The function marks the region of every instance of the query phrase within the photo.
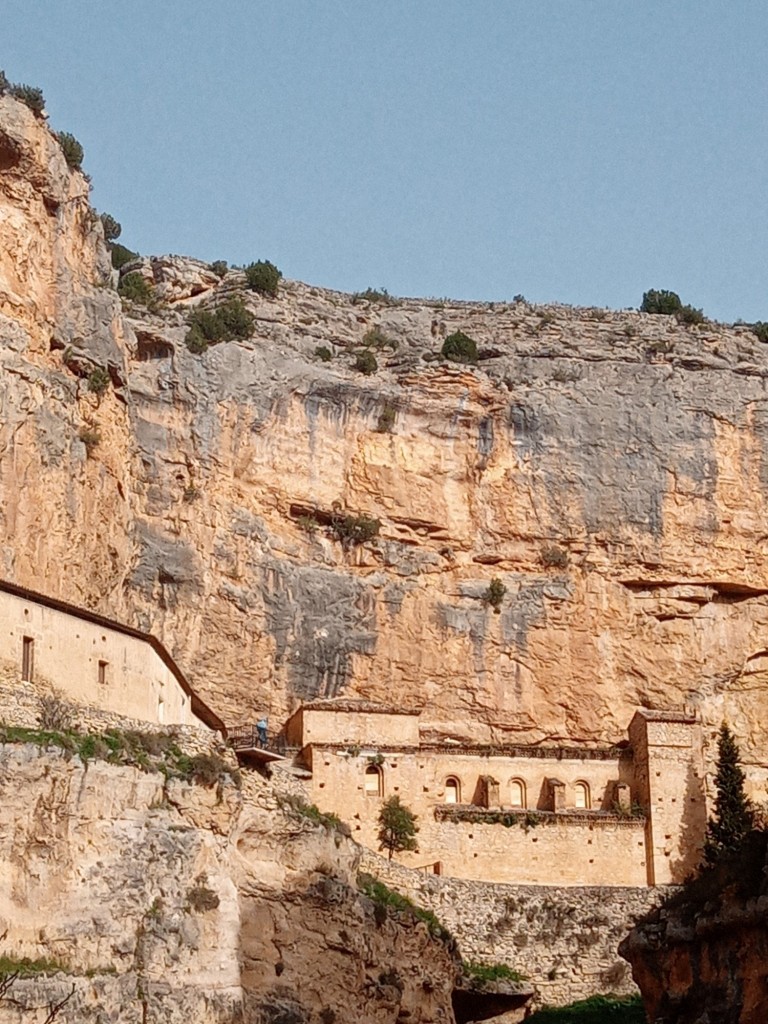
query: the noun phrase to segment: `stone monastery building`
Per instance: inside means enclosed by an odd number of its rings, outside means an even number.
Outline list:
[[[311,774],[310,798],[323,811],[335,813],[350,824],[354,838],[375,850],[381,801],[395,794],[417,815],[419,852],[397,855],[404,865],[460,878],[527,884],[644,886],[681,882],[698,862],[707,816],[704,793],[701,730],[695,719],[684,714],[638,710],[628,728],[628,742],[611,748],[517,746],[487,747],[422,741],[419,714],[366,701],[335,699],[306,703],[285,724],[285,740]]]
[[[224,733],[224,724],[193,690],[167,650],[155,637],[89,611],[0,580],[0,608],[2,612],[2,627],[0,631],[0,686],[7,693],[27,690],[38,693],[55,690],[58,695],[72,703],[97,709],[141,723],[157,725],[203,725]]]
[[[340,699],[304,703],[285,723],[282,737],[304,775],[308,799],[350,824],[354,838],[375,851],[381,802],[396,793],[419,818],[418,852],[398,855],[404,866],[466,879],[525,884],[645,886],[681,882],[697,863],[706,823],[701,729],[694,717],[679,713],[639,710],[629,724],[627,741],[612,747],[481,746],[431,742],[417,713],[366,701]],[[7,714],[32,695],[52,692],[98,716],[102,726],[112,718],[160,726],[202,726],[226,734],[224,724],[195,693],[163,645],[156,638],[96,614],[0,580],[0,690]]]

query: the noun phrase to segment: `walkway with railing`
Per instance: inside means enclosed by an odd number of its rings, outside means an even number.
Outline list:
[[[259,730],[255,724],[246,724],[231,728],[228,732],[228,742],[238,756],[246,760],[255,760],[265,762],[283,759],[286,753],[285,741],[283,736],[269,737],[264,745],[259,736]]]

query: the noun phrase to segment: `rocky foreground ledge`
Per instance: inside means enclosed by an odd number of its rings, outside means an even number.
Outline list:
[[[738,858],[709,870],[666,901],[664,905],[641,921],[619,947],[620,954],[631,963],[634,980],[641,989],[648,1020],[668,1024],[764,1024],[768,1019],[768,983],[766,979],[768,951],[768,834],[756,832]]]
[[[454,943],[437,938],[423,920],[379,906],[356,888],[358,847],[337,830],[307,817],[300,800],[288,798],[256,773],[206,786],[131,767],[92,761],[27,744],[0,745],[0,1024],[38,1024],[55,1019],[60,1024],[134,1024],[161,1020],[173,1024],[358,1024],[361,1020],[375,1024],[453,1024],[452,993],[459,969]],[[47,1016],[61,1002],[56,1018]]]

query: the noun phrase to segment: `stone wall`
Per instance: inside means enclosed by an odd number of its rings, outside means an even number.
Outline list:
[[[154,724],[199,724],[192,710],[192,697],[184,688],[177,668],[154,647],[150,638],[101,620],[92,621],[85,610],[81,614],[48,604],[46,600],[9,592],[4,584],[0,589],[0,613],[3,623],[0,633],[0,658],[22,669],[25,679],[31,682],[39,675],[55,680],[57,686],[68,699],[96,706],[108,707],[124,715]]]
[[[162,727],[110,711],[61,698],[60,691],[45,678],[39,676],[33,684],[22,681],[19,677],[18,668],[6,662],[0,662],[0,724],[30,728],[40,728],[41,697],[57,696],[67,708],[72,727],[84,732],[103,732],[109,729],[162,732],[172,733],[183,750],[191,754],[200,753],[221,752],[224,747],[221,737],[203,725],[178,725]]]
[[[446,878],[410,870],[366,850],[361,857],[361,870],[369,872],[422,907],[432,910],[457,939],[463,959],[486,963],[505,963],[526,976],[536,989],[538,1003],[561,1005],[599,993],[631,993],[637,991],[626,965],[617,952],[618,944],[631,928],[635,918],[647,912],[659,898],[658,889],[605,886],[583,887],[508,885]]]
[[[371,849],[377,848],[378,817],[382,800],[396,794],[417,816],[419,824],[419,852],[398,856],[409,868],[440,862],[442,873],[455,877],[514,883],[581,885],[603,884],[608,878],[616,885],[642,886],[648,882],[644,820],[611,814],[617,783],[632,784],[632,761],[626,750],[528,750],[488,752],[475,749],[380,747],[377,759],[356,748],[311,747],[311,798],[322,810],[334,812],[350,824],[354,838]],[[491,776],[499,783],[495,807],[510,809],[512,779],[523,782],[526,808],[534,812],[535,827],[505,827],[476,805],[483,801],[482,780]],[[455,820],[443,820],[443,812],[456,804],[446,804],[446,782],[449,778],[456,782],[462,809],[473,820],[462,820],[457,808]],[[543,813],[551,799],[549,780],[554,777],[563,784],[565,810],[554,815]],[[574,806],[577,781],[588,783],[594,811],[577,812]],[[365,783],[379,780],[379,790],[371,792]]]

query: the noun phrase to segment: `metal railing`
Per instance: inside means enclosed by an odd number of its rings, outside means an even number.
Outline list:
[[[285,754],[285,740],[282,735],[268,736],[266,744],[262,743],[255,723],[234,727],[228,730],[228,743],[235,750],[264,749],[274,753]]]

